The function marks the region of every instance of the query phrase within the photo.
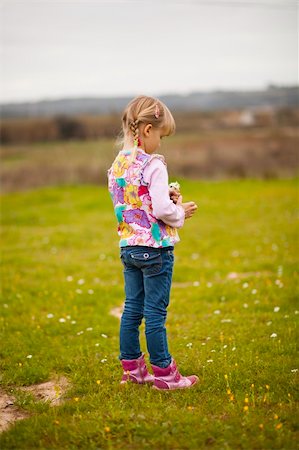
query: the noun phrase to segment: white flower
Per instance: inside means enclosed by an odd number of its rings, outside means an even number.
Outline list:
[[[77,332],[77,335],[81,335],[85,332],[83,331],[79,331],[81,332]]]
[[[274,309],[275,314],[277,312],[279,312],[280,308],[279,306],[275,306]]]
[[[226,298],[225,296],[221,296],[220,300],[223,302],[227,299]]]
[[[255,300],[254,303],[255,304],[259,304],[261,302],[259,300]]]
[[[50,313],[48,315],[47,313],[47,318],[51,319],[52,318],[54,317],[54,314]]]
[[[220,310],[216,310],[215,309],[214,314],[218,315],[222,312]]]
[[[243,288],[244,289],[248,288],[249,285],[246,281],[245,284],[244,282],[242,286]]]
[[[77,283],[77,284],[82,285],[86,282],[85,281],[84,279],[79,279]]]
[[[62,323],[66,322],[66,319],[65,318],[61,318],[60,317],[59,322]]]
[[[209,335],[206,339],[207,341],[211,339],[211,337]]]
[[[76,324],[76,322],[77,321],[73,320],[72,319],[71,324]]]
[[[198,281],[194,281],[193,284],[194,287],[198,287],[200,284],[200,282]]]
[[[296,369],[292,369],[291,372],[294,373],[298,372],[298,371],[297,367]]]
[[[97,277],[92,280],[96,283],[99,283],[100,281],[101,280]]]
[[[232,351],[235,351],[236,349],[236,347],[234,347],[233,346]]]
[[[94,292],[92,289],[89,289],[88,292],[88,294],[92,295]]]
[[[65,317],[69,320],[72,318],[70,317],[72,316],[68,315]]]
[[[69,282],[73,281],[73,277],[71,276],[67,276],[66,280]]]
[[[248,308],[248,304],[246,303],[244,303],[243,306],[246,310]]]
[[[76,293],[81,294],[82,292],[82,290],[80,289],[76,289]]]
[[[100,361],[103,363],[107,362],[107,359],[105,358]]]
[[[224,344],[223,349],[226,349],[227,347],[227,345],[225,345]]]
[[[216,350],[212,349],[211,352],[216,352]]]
[[[239,251],[235,250],[231,253],[232,258],[233,257],[238,257],[239,255]]]
[[[285,319],[289,318],[289,315],[287,314],[285,315],[284,316]]]
[[[191,348],[193,344],[191,342],[187,344],[186,347]]]
[[[270,337],[272,338],[276,338],[277,336],[277,334],[276,333],[272,333]]]
[[[32,355],[30,354],[26,356],[26,358],[31,359],[32,357]]]
[[[270,326],[272,323],[272,321],[269,321],[265,324],[268,326]]]
[[[98,343],[96,343],[95,346],[97,347],[101,344]]]
[[[207,282],[206,285],[209,289],[210,288],[214,285],[210,282]]]
[[[94,329],[92,327],[88,327],[87,329],[86,327],[86,331],[92,331]]]
[[[221,323],[230,323],[233,321],[230,319],[223,319],[222,318]]]
[[[250,292],[254,295],[258,292],[256,291],[258,290],[254,289]]]
[[[101,337],[105,338],[109,337],[107,335],[102,333],[101,336]]]
[[[212,363],[213,361],[214,360],[210,359],[206,361],[209,363]]]
[[[298,315],[299,313],[299,311],[297,310],[293,312],[295,313],[293,314]]]
[[[207,344],[204,342],[200,344],[203,346]]]

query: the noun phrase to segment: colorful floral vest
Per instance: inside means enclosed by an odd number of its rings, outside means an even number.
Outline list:
[[[152,203],[148,188],[148,184],[143,179],[143,172],[146,165],[154,158],[158,158],[166,165],[165,161],[163,156],[156,154],[150,155],[138,149],[137,155],[134,162],[130,163],[131,150],[121,150],[108,171],[108,186],[114,206],[115,214],[118,221],[118,233],[120,237],[119,247],[140,245],[159,248],[169,246],[173,246],[179,239],[177,229],[165,224],[163,221],[157,219],[153,214]]]

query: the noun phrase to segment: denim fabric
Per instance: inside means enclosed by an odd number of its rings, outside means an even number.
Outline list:
[[[140,357],[142,353],[140,349],[139,334],[139,327],[144,316],[145,320],[145,331],[147,347],[151,363],[162,368],[167,367],[171,362],[172,358],[168,350],[167,336],[166,332],[165,323],[167,315],[167,308],[169,304],[171,284],[174,260],[173,247],[158,248],[139,246],[129,246],[125,247],[121,247],[120,255],[124,268],[125,290],[125,303],[120,326],[120,352],[119,359],[136,359]]]

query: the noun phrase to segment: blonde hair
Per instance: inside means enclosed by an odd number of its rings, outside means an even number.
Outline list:
[[[150,123],[155,128],[163,129],[165,136],[169,136],[174,134],[176,129],[175,121],[169,109],[163,102],[156,98],[142,95],[139,95],[129,102],[122,114],[122,129],[117,140],[117,145],[123,145],[126,137],[131,133],[134,140],[134,149],[132,153],[131,161],[134,161],[137,153],[139,134],[139,125],[142,123],[146,125]]]

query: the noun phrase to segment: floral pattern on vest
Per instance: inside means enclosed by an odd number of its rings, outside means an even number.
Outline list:
[[[157,154],[149,155],[139,149],[134,162],[130,163],[131,150],[121,150],[108,171],[108,187],[113,202],[115,213],[118,223],[118,233],[120,237],[119,247],[140,245],[159,248],[168,246],[172,246],[179,241],[177,229],[166,224],[162,220],[158,220],[153,214],[152,203],[148,188],[148,184],[143,180],[143,172],[147,164],[154,158],[158,158],[166,165],[165,161],[163,156]]]

